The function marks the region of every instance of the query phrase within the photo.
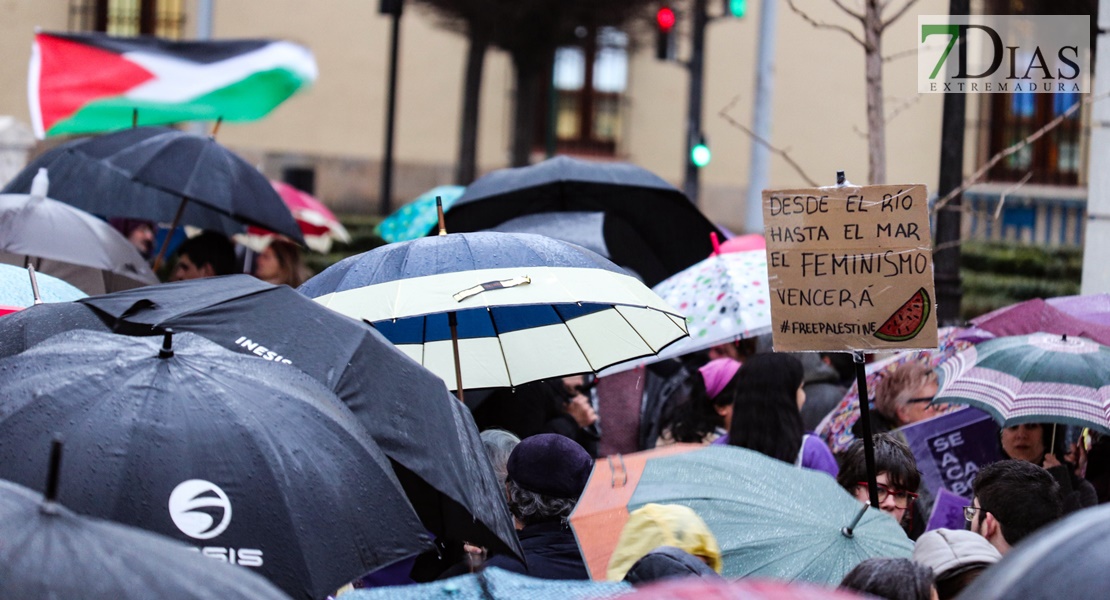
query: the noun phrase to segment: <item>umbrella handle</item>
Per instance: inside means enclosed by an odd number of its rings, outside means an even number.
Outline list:
[[[32,304],[38,305],[43,303],[38,284],[34,265],[28,261],[26,266],[30,280],[34,300]]]
[[[183,197],[173,220],[153,265],[152,270],[156,272],[159,270],[164,259],[172,236],[177,227],[185,209],[188,199]]]
[[[854,529],[858,524],[870,506],[870,503],[863,503],[863,504],[856,516],[849,525],[841,529],[841,534],[848,538],[854,538]]]

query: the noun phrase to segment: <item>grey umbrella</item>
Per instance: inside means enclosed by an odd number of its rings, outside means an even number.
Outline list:
[[[56,503],[52,492],[57,490],[57,460],[54,460],[47,497],[10,482],[0,480],[0,568],[0,598],[81,598],[85,600],[123,600],[157,598],[164,600],[199,600],[213,598],[228,600],[289,600],[287,596],[267,581],[245,569],[200,555],[188,546],[161,536],[123,525],[80,516]]]
[[[40,271],[68,282],[90,295],[155,284],[159,281],[135,247],[109,224],[79,209],[46,197],[48,186],[44,169],[37,177],[31,194],[0,194],[0,262],[21,266],[28,260]]]

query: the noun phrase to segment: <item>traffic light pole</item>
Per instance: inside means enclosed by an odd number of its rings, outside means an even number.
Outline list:
[[[687,66],[690,74],[689,81],[688,108],[684,162],[685,166],[683,190],[692,203],[698,204],[699,188],[699,167],[694,164],[692,156],[694,146],[700,138],[702,122],[702,108],[705,34],[708,21],[707,6],[708,0],[693,0],[692,7],[691,55]]]
[[[403,9],[403,0],[381,0],[379,12],[383,14],[390,14],[392,19],[387,96],[387,109],[385,123],[385,132],[379,196],[379,211],[382,216],[387,215],[391,212],[394,162],[394,134],[396,111],[397,78],[400,26],[400,20]]]

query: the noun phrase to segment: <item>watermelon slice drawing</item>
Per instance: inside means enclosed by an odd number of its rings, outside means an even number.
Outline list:
[[[918,335],[924,327],[930,315],[931,309],[931,298],[925,288],[920,288],[898,309],[894,312],[874,334],[875,337],[888,342],[902,342],[912,339]]]

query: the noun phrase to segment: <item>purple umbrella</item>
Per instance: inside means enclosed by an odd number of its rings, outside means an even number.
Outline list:
[[[1110,301],[1110,296],[1097,296],[1075,296],[1054,300],[1033,299],[996,310],[971,321],[975,326],[999,336],[1012,336],[1041,332],[1084,337],[1110,346]]]

